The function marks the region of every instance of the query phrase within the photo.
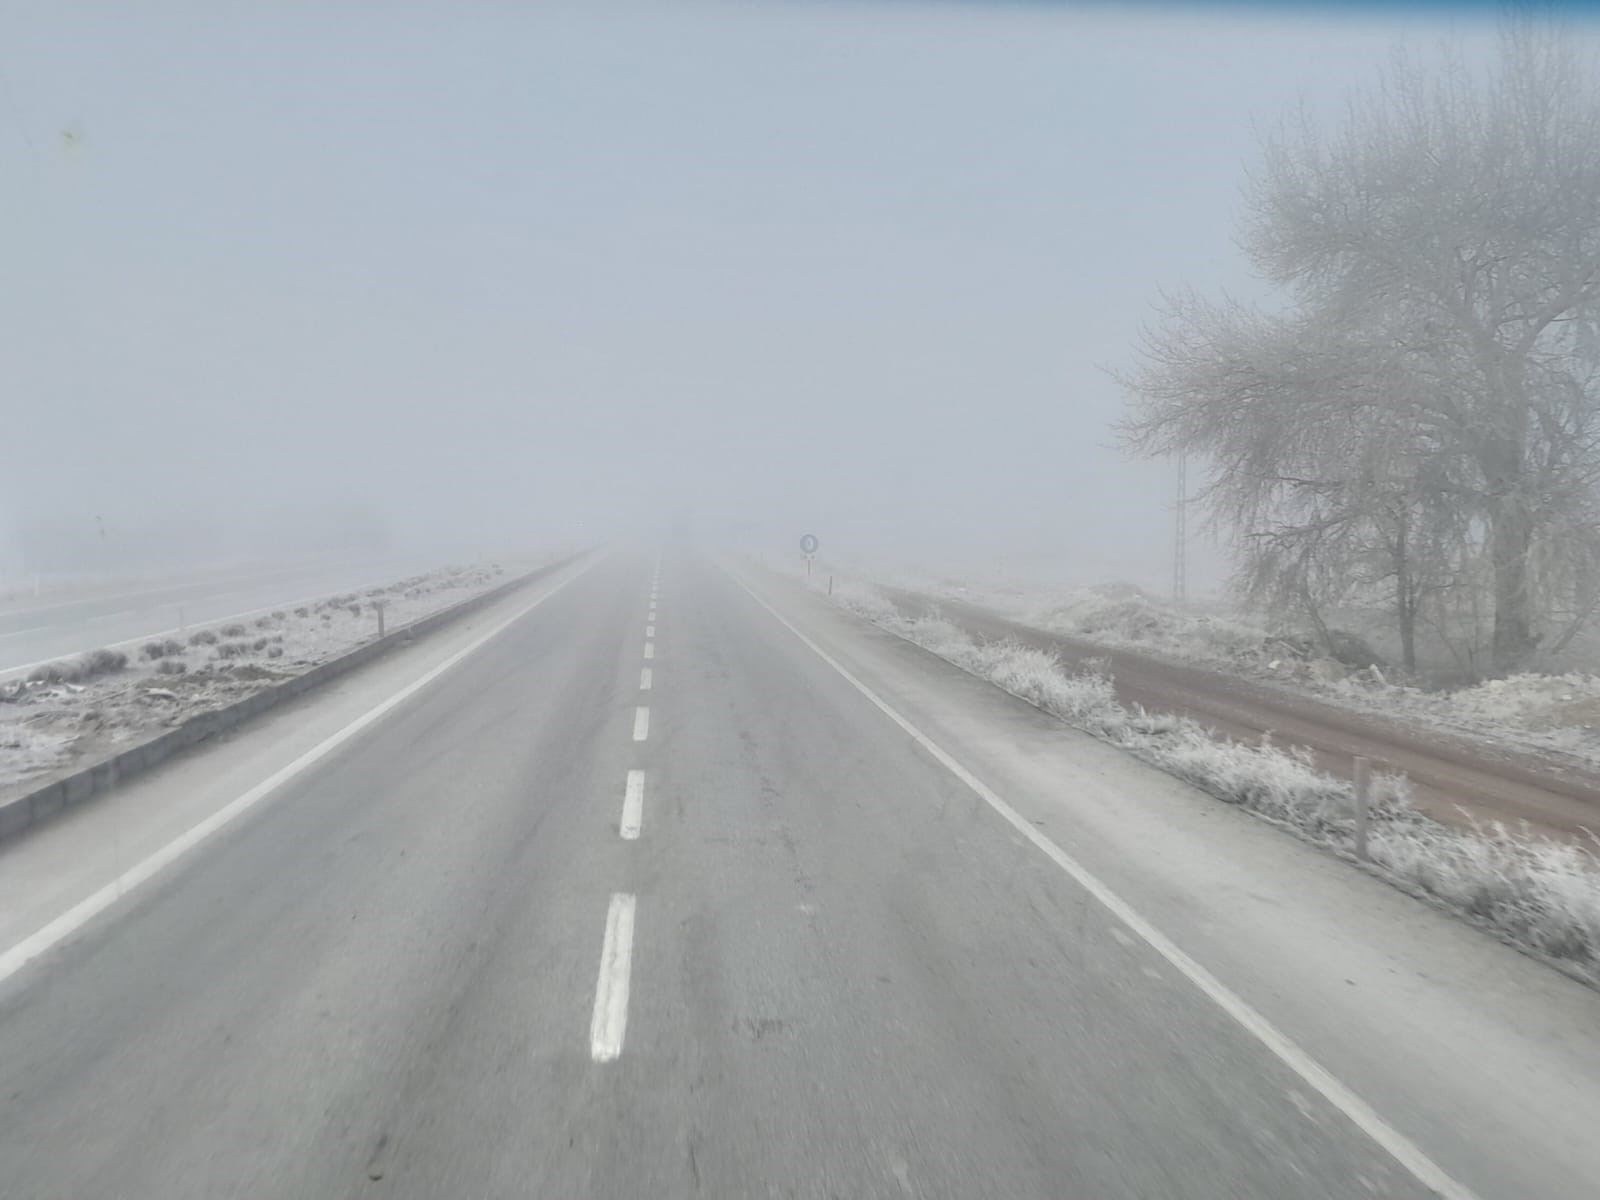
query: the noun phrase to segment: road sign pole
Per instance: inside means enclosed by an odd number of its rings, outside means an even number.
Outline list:
[[[819,542],[815,535],[805,533],[800,540],[800,548],[806,561],[806,573],[808,579],[811,575],[813,558],[819,547]]]

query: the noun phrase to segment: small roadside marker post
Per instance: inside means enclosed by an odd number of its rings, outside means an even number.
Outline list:
[[[381,640],[385,635],[385,607],[383,602],[379,601],[373,603],[377,613],[378,633],[378,638]]]
[[[1371,760],[1357,755],[1354,759],[1354,798],[1355,802],[1354,825],[1354,848],[1357,858],[1364,861],[1368,860],[1368,832],[1371,797]]]

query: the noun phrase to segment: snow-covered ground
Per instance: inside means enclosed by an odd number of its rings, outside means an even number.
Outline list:
[[[98,651],[38,667],[25,678],[0,685],[0,789],[14,790],[57,770],[78,765],[203,712],[220,707],[326,661],[377,636],[379,603],[389,631],[483,592],[507,578],[504,566],[490,565],[444,568],[355,592],[347,592],[263,614],[248,621],[204,626],[179,637],[154,639],[125,651]]]
[[[1383,668],[1359,668],[1322,655],[1307,637],[1270,628],[1268,624],[1213,603],[1179,607],[1126,583],[1064,588],[960,582],[903,572],[852,573],[863,582],[977,604],[1023,625],[1116,648],[1144,652],[1313,693],[1326,701],[1503,746],[1570,758],[1585,766],[1600,768],[1600,675],[1576,671],[1558,675],[1528,673],[1451,690],[1429,690],[1389,680]]]

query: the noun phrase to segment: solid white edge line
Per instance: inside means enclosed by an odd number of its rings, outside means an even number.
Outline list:
[[[651,690],[653,682],[653,672],[651,668],[646,667],[641,669],[639,690]]]
[[[643,655],[644,659],[651,660],[654,658],[654,647],[653,643],[647,641],[644,646]]]
[[[219,830],[271,795],[275,790],[347,742],[510,627],[595,565],[597,557],[492,629],[250,789],[84,899],[0,955],[0,981],[4,981],[33,959],[65,939],[107,908]]]
[[[649,721],[649,707],[639,705],[636,709],[633,731],[633,740],[637,742],[645,741],[648,735]]]
[[[642,810],[644,794],[644,770],[630,769],[627,773],[623,806],[619,828],[620,836],[626,840],[634,840],[638,838],[642,825]]]
[[[608,910],[591,1024],[591,1056],[596,1063],[614,1062],[621,1055],[626,1029],[630,984],[631,959],[636,901],[632,894],[614,893],[611,898]]]
[[[1264,1016],[1169,939],[1107,885],[1060,848],[993,791],[788,620],[730,570],[729,577],[774,618],[1020,833],[1302,1080],[1320,1094],[1422,1184],[1447,1200],[1479,1200],[1475,1193],[1447,1173],[1418,1146],[1388,1123],[1377,1111]]]

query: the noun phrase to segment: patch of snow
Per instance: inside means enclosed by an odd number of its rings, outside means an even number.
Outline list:
[[[16,787],[224,705],[311,668],[376,637],[379,603],[388,632],[490,589],[504,580],[504,567],[489,565],[444,568],[355,592],[335,594],[308,604],[281,608],[243,625],[233,622],[195,629],[178,641],[176,651],[164,643],[157,652],[128,655],[124,667],[95,675],[81,669],[93,653],[34,671],[29,677],[0,685],[0,789]]]
[[[882,577],[882,585],[976,604],[1019,624],[1121,650],[1135,651],[1303,691],[1342,706],[1477,740],[1570,759],[1583,767],[1600,768],[1600,675],[1581,673],[1551,675],[1530,673],[1453,690],[1433,690],[1392,681],[1377,664],[1357,668],[1321,654],[1310,639],[1216,608],[1177,607],[1127,583],[1055,589],[1014,585],[984,587],[903,575]],[[871,586],[839,577],[835,589]]]
[[[39,727],[26,721],[0,721],[0,786],[8,785],[32,775],[52,769],[64,762],[70,752],[72,739],[69,734]]]

